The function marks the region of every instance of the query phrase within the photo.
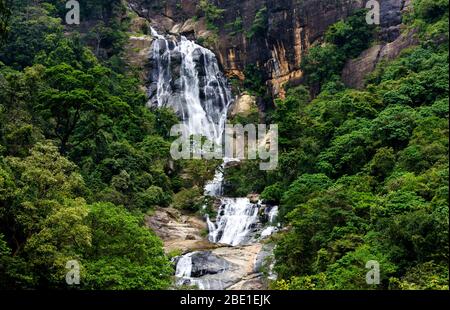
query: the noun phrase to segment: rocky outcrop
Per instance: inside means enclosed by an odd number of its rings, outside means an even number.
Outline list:
[[[388,61],[396,58],[404,49],[418,44],[418,40],[415,35],[416,33],[414,30],[402,33],[402,25],[401,23],[402,15],[410,9],[411,0],[386,0],[381,3],[381,16],[380,21],[381,25],[380,38],[381,43],[373,46],[362,52],[358,58],[348,61],[345,66],[342,73],[342,79],[345,85],[352,88],[361,89],[365,86],[365,79],[376,67],[382,61]]]
[[[151,229],[163,240],[165,252],[169,253],[173,251],[180,251],[184,253],[201,250],[212,249],[218,246],[209,243],[205,236],[205,232],[207,231],[207,225],[202,219],[194,215],[186,215],[175,209],[171,208],[159,208],[154,211],[154,214],[145,218],[146,225]]]
[[[152,36],[147,34],[149,29],[149,22],[144,18],[136,16],[133,12],[129,12],[130,18],[130,23],[128,31],[128,41],[124,47],[124,59],[127,64],[133,71],[138,72],[142,87],[146,92],[146,87],[144,86],[148,77],[149,72],[148,67],[148,59],[151,49],[153,39]]]
[[[402,15],[410,6],[411,0],[381,0],[380,3],[380,39],[384,42],[391,42],[397,39],[401,32]]]
[[[229,116],[230,117],[232,118],[238,115],[245,116],[249,116],[252,112],[257,110],[257,101],[255,96],[250,95],[246,93],[237,96],[237,97],[232,106],[230,109]]]
[[[345,85],[352,88],[361,89],[365,86],[365,79],[375,68],[381,61],[387,61],[396,58],[404,49],[418,44],[418,40],[415,35],[415,31],[411,31],[406,34],[401,35],[394,41],[390,43],[376,45],[363,52],[358,58],[347,62],[342,73],[342,79]]]
[[[125,51],[125,60],[131,67],[139,72],[139,76],[143,85],[147,78],[149,73],[146,67],[148,62],[148,56],[151,50],[151,46],[153,38],[148,35],[129,35],[128,42],[124,49]]]
[[[237,289],[244,286],[248,289],[262,289],[264,284],[262,274],[254,272],[254,263],[262,248],[261,243],[242,247],[223,247],[210,251],[200,251],[189,254],[190,269],[189,277],[185,277],[178,280],[178,285],[185,285],[196,286],[201,289],[210,290]]]

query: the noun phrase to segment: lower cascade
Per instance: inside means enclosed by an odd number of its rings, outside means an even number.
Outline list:
[[[209,223],[208,226],[210,230],[209,236],[209,240],[214,243],[228,244],[229,245],[236,246],[244,243],[251,235],[251,231],[257,225],[258,221],[259,206],[250,202],[249,198],[223,198],[221,201],[222,205],[219,211],[219,215],[217,219],[217,226],[208,219]]]
[[[269,263],[273,247],[269,244],[264,244],[260,241],[278,231],[276,220],[278,208],[264,205],[260,202],[252,201],[248,198],[223,197],[224,172],[227,163],[239,161],[228,158],[217,170],[215,176],[204,188],[205,195],[216,198],[219,206],[216,219],[205,216],[209,231],[208,239],[211,244],[215,245],[215,249],[188,253],[174,259],[176,266],[175,274],[177,286],[193,286],[202,290],[247,289],[246,283],[261,283],[263,266],[273,266]],[[149,92],[151,105],[161,107],[171,107],[176,111],[192,135],[200,134],[217,143],[222,140],[229,107],[232,103],[231,91],[225,78],[220,70],[214,54],[210,51],[181,36],[180,40],[166,38],[152,29],[152,33],[155,38],[150,56],[153,67]]]
[[[271,272],[274,263],[267,259],[272,255],[273,247],[269,244],[261,244],[262,240],[267,238],[278,231],[279,227],[276,221],[278,213],[278,206],[265,206],[260,202],[252,203],[249,198],[235,198],[214,196],[220,203],[217,216],[214,222],[210,217],[206,216],[209,231],[208,238],[210,242],[224,247],[214,251],[202,251],[192,252],[181,256],[176,259],[176,272],[177,284],[181,286],[194,286],[202,290],[221,290],[231,288],[242,280],[242,269],[249,269],[249,276],[259,281],[262,276],[262,269],[269,269],[269,279],[275,279],[276,275]],[[218,186],[217,180],[224,180],[219,169],[215,179],[206,186],[205,191],[213,186]],[[220,189],[214,192],[222,192]],[[235,287],[238,289],[247,287]]]

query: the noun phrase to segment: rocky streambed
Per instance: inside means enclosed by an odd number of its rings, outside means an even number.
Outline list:
[[[174,285],[178,288],[194,287],[205,290],[262,290],[267,288],[267,277],[274,277],[271,271],[273,245],[269,243],[267,238],[279,229],[274,224],[276,208],[268,207],[258,203],[252,203],[246,198],[227,198],[222,200],[217,219],[213,221],[197,215],[185,214],[173,208],[157,209],[154,215],[146,217],[147,225],[163,240],[166,253],[177,253],[181,254],[173,259],[175,279]],[[221,240],[228,240],[228,244],[224,243],[217,243]],[[213,231],[212,227],[217,227]]]

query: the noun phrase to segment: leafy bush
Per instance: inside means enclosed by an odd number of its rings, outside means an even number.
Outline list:
[[[82,283],[83,287],[87,289],[125,290],[140,289],[152,290],[165,289],[170,285],[172,270],[170,263],[164,254],[161,241],[147,229],[141,226],[140,220],[126,211],[123,207],[117,207],[111,204],[98,203],[91,206],[88,218],[88,223],[92,230],[92,248],[88,251],[85,266],[85,274]]]
[[[172,206],[175,208],[183,210],[193,211],[195,212],[201,209],[204,204],[204,200],[200,190],[198,187],[194,187],[190,189],[184,189],[174,195]]]
[[[417,13],[418,17],[423,19],[429,22],[433,22],[442,17],[443,14],[448,13],[449,5],[448,1],[442,0],[416,0],[414,2],[415,12]]]
[[[135,206],[143,210],[147,210],[151,208],[156,206],[165,207],[169,206],[171,202],[171,194],[164,192],[160,187],[152,186],[143,192],[138,194],[136,199]]]
[[[280,183],[276,183],[265,188],[263,192],[261,194],[261,199],[262,199],[267,203],[274,204],[278,204],[281,200],[283,193],[283,189]]]

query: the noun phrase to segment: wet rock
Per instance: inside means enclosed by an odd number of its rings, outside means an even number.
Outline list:
[[[179,78],[182,59],[182,55],[180,52],[176,51],[172,51],[170,55],[171,59],[170,60],[170,66],[172,74],[176,76],[174,76],[175,79]]]
[[[194,253],[191,257],[192,261],[192,268],[191,277],[197,278],[201,277],[205,275],[213,274],[217,274],[225,271],[229,269],[231,265],[231,263],[224,259],[214,254],[210,251],[205,252],[198,252]]]

